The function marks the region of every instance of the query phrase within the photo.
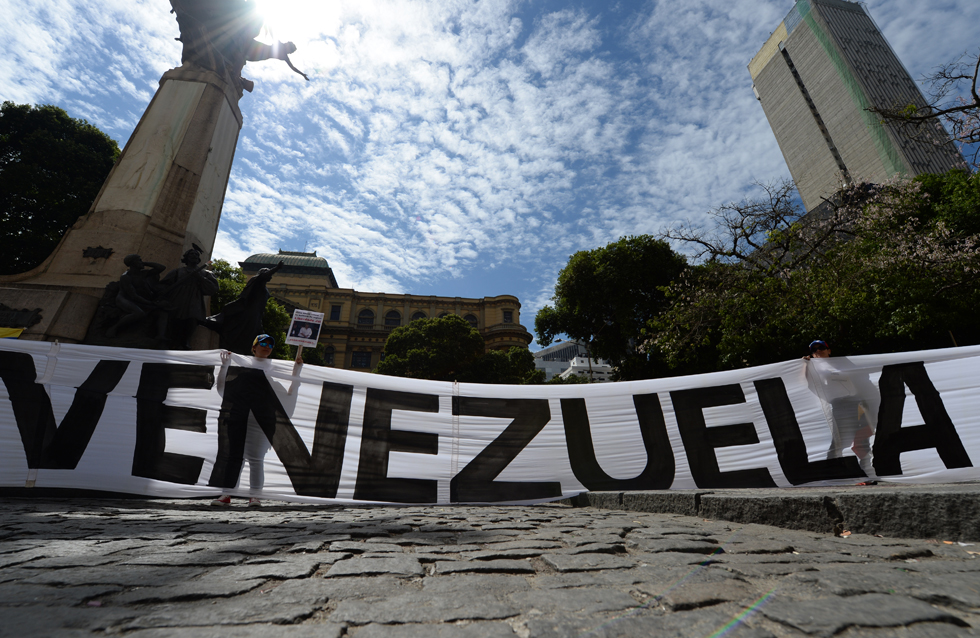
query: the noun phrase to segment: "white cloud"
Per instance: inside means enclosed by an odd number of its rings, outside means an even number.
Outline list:
[[[626,234],[654,232],[665,222],[697,215],[747,194],[753,183],[788,175],[761,108],[753,96],[746,65],[791,6],[784,0],[691,0],[687,2],[585,3],[555,10],[515,0],[337,0],[271,0],[273,37],[297,42],[292,61],[314,80],[308,83],[277,61],[248,64],[243,75],[256,81],[256,91],[240,101],[245,120],[214,253],[235,261],[252,252],[314,248],[330,262],[342,286],[361,289],[479,297],[507,293],[521,297],[526,326],[550,296],[556,274],[571,253],[604,244]],[[0,1],[6,17],[0,33],[10,53],[0,60],[0,90],[5,100],[57,103],[103,127],[124,143],[163,71],[179,64],[176,23],[165,0],[109,0],[95,5],[77,0]],[[921,75],[972,45],[980,4],[970,0],[941,0],[925,8],[911,0],[870,0],[870,10],[914,75]]]

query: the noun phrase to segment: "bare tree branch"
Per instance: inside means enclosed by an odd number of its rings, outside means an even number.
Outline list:
[[[980,74],[980,54],[973,60],[964,61],[965,55],[958,60],[944,66],[923,80],[931,85],[925,104],[901,103],[886,108],[874,107],[867,109],[881,117],[883,121],[900,127],[913,136],[934,144],[944,144],[950,141],[958,146],[961,152],[969,157],[969,162],[976,168],[980,157],[980,94],[977,87]]]
[[[807,214],[799,203],[794,185],[790,181],[774,184],[759,184],[766,195],[762,198],[728,204],[710,212],[708,226],[696,226],[688,222],[682,225],[669,226],[659,235],[662,239],[686,244],[694,249],[694,260],[705,263],[736,264],[759,270],[771,270],[775,273],[794,269],[820,255],[832,244],[851,235],[850,227],[853,221],[854,208],[846,205],[853,200],[867,198],[872,187],[861,185],[843,190],[820,210]]]

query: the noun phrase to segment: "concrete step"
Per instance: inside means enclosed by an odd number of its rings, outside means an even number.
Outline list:
[[[725,489],[601,492],[588,492],[566,501],[573,506],[655,513],[670,513],[716,520],[770,525],[784,528],[825,533],[851,532],[905,538],[928,538],[951,541],[980,541],[980,483],[918,485],[883,483],[877,485],[764,489]]]

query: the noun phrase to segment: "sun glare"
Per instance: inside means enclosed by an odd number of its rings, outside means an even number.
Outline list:
[[[329,32],[338,21],[340,14],[340,2],[336,0],[254,0],[260,14],[265,20],[265,28],[259,39],[304,42],[314,38],[320,33]]]

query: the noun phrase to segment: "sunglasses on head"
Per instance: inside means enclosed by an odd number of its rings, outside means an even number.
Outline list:
[[[261,340],[257,342],[257,345],[267,347],[274,347],[274,342],[270,340]]]

